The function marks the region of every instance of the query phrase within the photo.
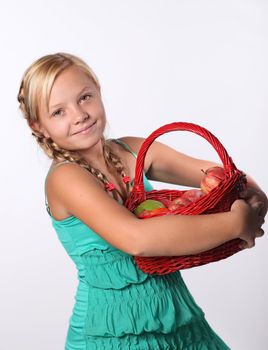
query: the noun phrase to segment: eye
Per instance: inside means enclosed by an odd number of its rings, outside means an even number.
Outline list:
[[[81,103],[82,102],[90,100],[91,96],[92,98],[92,95],[88,93],[83,95],[82,95],[80,99]]]
[[[64,111],[62,110],[64,109],[59,109],[55,111],[51,114],[53,115],[51,116],[56,117],[62,116]]]

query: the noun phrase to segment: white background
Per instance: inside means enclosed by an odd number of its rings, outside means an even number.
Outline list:
[[[22,73],[36,59],[45,54],[63,51],[78,55],[89,63],[100,79],[109,125],[107,136],[116,137],[127,135],[146,136],[161,125],[175,121],[193,122],[206,127],[220,139],[239,168],[250,174],[267,193],[268,183],[265,171],[267,167],[268,57],[268,2],[259,0],[195,0],[75,1],[29,0],[19,1],[9,0],[0,4],[1,80],[0,88],[1,106],[1,247],[0,262],[1,270],[0,309],[1,349],[54,350],[63,349],[69,318],[71,314],[77,282],[75,268],[57,238],[45,209],[43,188],[45,176],[50,162],[38,147],[19,111],[16,98]],[[203,308],[212,327],[234,350],[266,350],[268,345],[267,323],[268,319],[267,250],[267,236],[257,241],[254,249],[244,251],[226,260],[198,268],[183,271],[183,276],[198,304]],[[219,161],[217,154],[208,143],[195,134],[176,132],[158,139],[180,150],[198,157]]]

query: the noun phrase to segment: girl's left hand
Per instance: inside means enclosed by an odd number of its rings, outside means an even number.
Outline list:
[[[266,215],[268,208],[268,200],[266,195],[263,191],[250,187],[249,186],[246,190],[240,193],[240,198],[245,200],[252,206],[254,203],[261,202],[263,203],[263,207],[260,210],[260,215],[264,218]]]

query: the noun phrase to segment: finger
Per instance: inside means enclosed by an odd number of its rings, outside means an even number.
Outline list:
[[[261,208],[262,209],[264,204],[262,203],[264,202],[259,201],[254,203],[253,204],[252,202],[251,207],[257,211],[259,213],[261,212]]]
[[[257,232],[256,235],[256,237],[262,237],[264,234],[264,230],[260,228]]]
[[[263,207],[260,211],[260,216],[261,214],[264,218],[265,217],[267,213],[267,209],[264,205]]]
[[[243,241],[239,243],[239,248],[242,249],[247,249],[251,248],[255,246],[255,239],[250,239],[252,240],[244,241],[243,239]]]
[[[239,191],[239,197],[244,199],[247,198],[248,192],[246,189],[244,191],[243,189],[240,193]]]
[[[251,248],[255,246],[255,238],[251,238],[253,239],[249,239],[248,241],[244,241],[245,243],[244,242],[244,247],[247,249]]]
[[[247,242],[245,241],[243,241],[239,243],[239,248],[242,250],[247,248]]]
[[[259,196],[254,195],[246,198],[244,199],[251,205],[255,204],[253,203],[261,202],[258,197]]]
[[[263,216],[261,215],[259,215],[258,218],[257,223],[258,221],[259,226],[262,226],[265,222],[265,220]]]
[[[249,198],[253,195],[254,191],[251,191],[253,190],[249,188],[245,188],[241,190],[239,194],[241,198],[245,199],[248,198]]]
[[[249,241],[247,245],[247,248],[251,248],[255,246],[255,239],[253,239]]]

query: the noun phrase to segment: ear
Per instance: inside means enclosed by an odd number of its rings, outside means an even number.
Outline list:
[[[36,132],[43,134],[46,138],[49,138],[50,137],[46,131],[40,124],[37,120],[36,122],[32,122],[30,126],[33,131]]]

